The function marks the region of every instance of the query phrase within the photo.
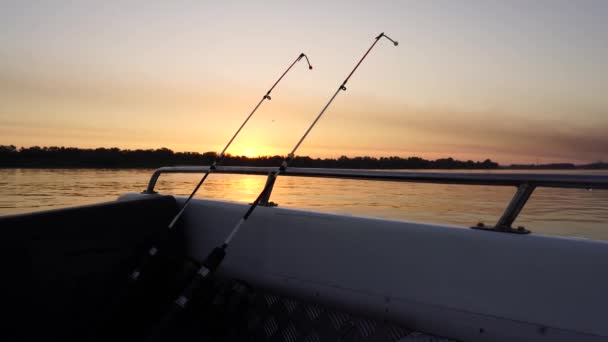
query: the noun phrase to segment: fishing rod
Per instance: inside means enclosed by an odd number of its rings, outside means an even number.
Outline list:
[[[271,100],[270,94],[278,84],[297,62],[304,58],[306,61],[310,70],[314,69],[313,68],[306,54],[301,53],[276,81],[257,104],[243,122],[225,146],[219,155],[217,155],[213,162],[204,174],[177,214],[174,217],[168,226],[169,231],[173,228],[188,206],[190,202],[201,186],[205,181],[211,172],[213,172],[220,163],[224,160],[226,151],[253,115],[265,100]],[[139,279],[143,270],[147,267],[151,260],[158,252],[158,246],[152,246],[146,254],[139,267],[134,270],[130,276],[130,280],[135,281]]]
[[[215,272],[223,260],[226,254],[226,249],[243,224],[250,216],[256,208],[265,194],[269,191],[274,179],[281,173],[285,171],[288,165],[294,158],[295,153],[306,137],[339,93],[341,91],[346,91],[346,85],[350,78],[377,43],[383,37],[389,40],[397,47],[398,43],[383,33],[376,37],[374,42],[366,52],[320,112],[289,154],[282,162],[279,168],[270,175],[272,179],[266,183],[264,188],[232,230],[221,246],[215,247],[202,263],[197,272],[186,287],[171,305],[171,307],[163,318],[153,334],[149,337],[154,337],[165,329],[186,306],[194,294],[204,283],[209,276]]]
[[[297,59],[293,62],[279,78],[267,92],[249,115],[229,141],[221,152],[216,158],[192,192],[181,209],[171,222],[168,228],[171,229],[179,219],[195,194],[208,176],[210,172],[215,170],[217,165],[223,161],[226,151],[236,137],[264,100],[271,100],[270,93],[295,64],[303,58],[305,58],[310,70],[314,69],[313,68],[309,61],[308,57],[302,52]]]

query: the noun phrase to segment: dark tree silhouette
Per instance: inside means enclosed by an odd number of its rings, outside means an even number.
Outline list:
[[[107,148],[85,149],[70,147],[43,147],[35,146],[27,148],[11,145],[5,146],[0,144],[0,167],[63,168],[155,168],[163,166],[180,165],[210,165],[217,155],[217,152],[206,152],[202,154],[195,152],[175,152],[167,148],[153,149],[122,150],[118,148]],[[307,156],[297,156],[290,165],[297,167],[369,169],[497,169],[499,164],[488,159],[481,161],[461,161],[450,158],[445,158],[434,160],[428,160],[418,157],[409,157],[405,158],[394,156],[377,158],[368,156],[352,157],[342,156],[336,159],[330,158],[323,159],[319,158],[314,159]],[[239,166],[279,166],[284,156],[263,156],[255,158],[227,155],[222,165]],[[530,165],[512,165],[507,168],[608,168],[608,163],[599,162],[586,165],[562,164]]]

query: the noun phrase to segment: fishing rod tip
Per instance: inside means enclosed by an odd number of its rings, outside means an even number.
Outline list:
[[[391,41],[394,45],[394,46],[398,46],[398,41],[396,41],[392,39],[388,36],[384,34],[384,32],[382,33],[376,37],[377,40],[383,37],[384,37]]]

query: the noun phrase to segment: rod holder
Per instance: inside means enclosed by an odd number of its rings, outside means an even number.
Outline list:
[[[267,189],[264,193],[258,205],[269,207],[274,207],[278,206],[278,204],[269,200],[276,180],[276,177],[273,172],[269,172],[267,178],[266,183],[264,188]]]

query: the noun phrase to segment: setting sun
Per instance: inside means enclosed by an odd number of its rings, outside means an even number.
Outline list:
[[[235,154],[252,158],[253,157],[258,157],[259,155],[259,153],[255,150],[257,149],[247,147],[242,149],[237,153],[235,151]]]
[[[264,149],[257,148],[259,147],[247,146],[238,146],[234,148],[229,150],[228,153],[234,156],[244,156],[250,158],[254,158],[262,155],[266,155],[266,154],[260,152]]]

